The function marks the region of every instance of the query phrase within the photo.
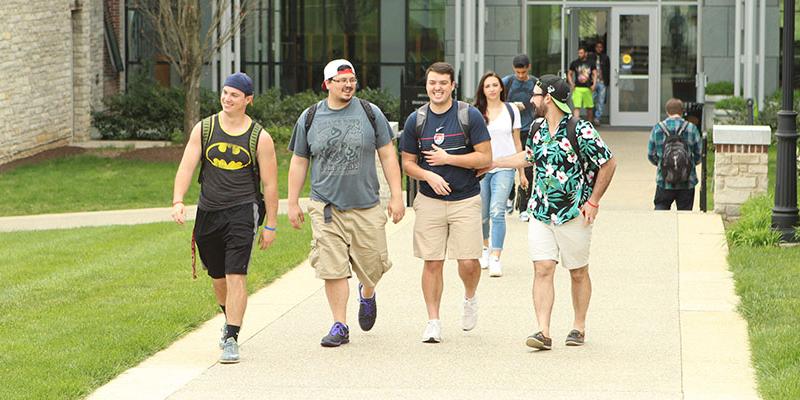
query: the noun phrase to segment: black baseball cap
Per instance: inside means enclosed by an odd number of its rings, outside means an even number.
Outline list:
[[[571,110],[567,104],[570,91],[569,85],[567,83],[564,79],[557,76],[548,74],[540,76],[536,84],[536,86],[540,87],[544,94],[549,94],[556,105],[565,113],[570,114]]]
[[[512,62],[513,67],[516,68],[521,68],[526,67],[530,65],[530,61],[527,55],[525,54],[520,54],[516,56],[515,56]]]

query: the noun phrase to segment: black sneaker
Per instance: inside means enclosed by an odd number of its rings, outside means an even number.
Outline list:
[[[585,334],[575,329],[572,329],[567,336],[565,343],[568,346],[583,346],[585,339]]]
[[[321,341],[321,345],[324,347],[337,347],[343,344],[349,343],[349,328],[344,324],[340,322],[335,322],[331,328],[329,334],[324,337]]]
[[[550,350],[552,345],[552,339],[544,336],[541,331],[529,336],[526,340],[526,345],[530,347],[542,350]]]
[[[360,328],[364,331],[369,331],[374,326],[377,315],[376,295],[374,292],[372,298],[363,299],[361,292],[363,285],[359,283],[358,287],[359,297],[359,308],[358,317]]]

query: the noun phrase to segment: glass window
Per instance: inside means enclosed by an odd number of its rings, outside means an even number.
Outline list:
[[[669,98],[673,97],[692,102],[696,101],[697,34],[697,7],[686,5],[679,6],[675,5],[662,6],[661,37],[661,100],[660,107],[662,116],[664,113],[663,106]]]
[[[433,62],[444,60],[445,50],[445,0],[409,0],[406,42],[406,84],[424,85],[424,72]]]
[[[561,5],[533,5],[528,7],[527,30],[527,53],[531,61],[531,74],[538,76],[545,74],[557,74],[561,69],[562,38],[561,33]]]
[[[326,63],[332,59],[345,58],[353,63],[358,73],[360,84],[364,86],[377,87],[380,83],[380,0],[307,0],[301,1],[279,0],[258,0],[248,17],[242,33],[242,64],[245,71],[258,77],[255,88],[260,93],[278,84],[285,93],[294,93],[310,89],[319,91],[323,79],[322,72]],[[280,82],[275,81],[277,75]],[[279,37],[275,37],[277,30]]]

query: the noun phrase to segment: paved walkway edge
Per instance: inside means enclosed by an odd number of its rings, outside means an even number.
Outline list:
[[[165,399],[216,364],[221,351],[209,345],[219,339],[224,319],[223,314],[219,314],[195,330],[136,366],[126,371],[87,397],[88,400],[108,399],[113,400]],[[240,335],[240,342],[244,347],[250,339],[309,297],[325,287],[322,280],[316,279],[307,260],[249,297],[243,330]],[[396,225],[389,222],[386,227],[386,232],[389,237],[413,220],[413,210],[407,208],[405,218]]]
[[[679,283],[682,369],[682,385],[684,400],[733,399],[759,399],[754,371],[752,367],[747,323],[737,312],[739,299],[735,292],[734,280],[727,263],[728,251],[722,219],[718,214],[687,213],[678,212]]]
[[[122,225],[131,225],[160,222],[171,222],[172,207],[156,208],[69,213],[51,214],[46,214],[27,216],[0,217],[0,232],[45,230],[56,229],[66,229],[95,226]],[[194,220],[196,213],[196,205],[186,206],[187,220]],[[278,214],[286,214],[288,201],[282,198],[279,202]],[[306,209],[307,198],[300,198],[300,207]]]

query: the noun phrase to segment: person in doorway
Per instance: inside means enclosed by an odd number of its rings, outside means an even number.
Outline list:
[[[569,85],[572,90],[572,98],[574,107],[573,116],[579,118],[581,109],[586,109],[586,120],[590,121],[594,121],[593,107],[594,109],[593,94],[597,78],[597,71],[595,63],[588,58],[586,50],[581,47],[578,51],[578,58],[572,61],[569,67],[567,78]]]
[[[497,168],[488,172],[481,181],[483,252],[480,260],[481,268],[488,268],[490,277],[502,277],[502,265],[500,260],[506,232],[505,210],[506,200],[514,187],[514,178],[515,170],[511,168]],[[509,156],[521,151],[520,132],[520,110],[506,102],[506,92],[499,76],[493,72],[487,72],[480,80],[475,98],[475,106],[482,114],[491,138],[492,158]],[[524,179],[523,167],[518,169],[520,177]]]
[[[223,363],[236,363],[240,360],[238,338],[247,304],[246,280],[254,236],[258,234],[260,249],[267,250],[276,237],[278,200],[277,183],[277,164],[272,137],[245,113],[247,105],[253,102],[253,81],[246,74],[239,72],[230,76],[225,80],[220,99],[222,111],[196,124],[191,133],[176,175],[174,185],[172,219],[179,224],[184,224],[186,216],[183,198],[190,184],[195,167],[201,163],[199,179],[201,186],[193,235],[193,250],[195,240],[202,263],[211,278],[216,299],[226,319],[220,344],[223,351],[219,361]],[[260,230],[260,225],[266,214],[266,221]],[[260,188],[263,184],[263,197]]]
[[[519,135],[521,144],[526,141],[533,119],[533,109],[530,101],[533,88],[537,80],[535,76],[530,75],[531,64],[527,54],[519,54],[512,59],[513,74],[508,75],[503,78],[503,85],[505,89],[507,102],[511,102],[519,108],[520,116],[520,128]],[[529,187],[528,183],[531,178],[532,168],[527,166],[519,176],[519,186],[517,191],[512,189],[506,205],[507,213],[512,214],[514,207],[514,203],[516,192],[520,192],[526,199],[530,197]],[[524,222],[528,220],[527,206],[526,201],[517,201],[520,220]]]
[[[409,115],[405,123],[401,143],[403,168],[409,176],[420,181],[420,189],[414,201],[416,216],[414,228],[414,255],[424,260],[422,279],[422,289],[427,309],[428,321],[422,337],[423,342],[438,343],[442,340],[439,312],[443,288],[443,270],[445,258],[457,259],[459,273],[464,285],[462,328],[467,332],[476,326],[478,307],[476,292],[481,273],[478,259],[481,255],[481,209],[480,186],[476,170],[490,165],[492,152],[489,133],[480,111],[466,103],[454,101],[452,95],[455,88],[455,71],[451,64],[437,61],[426,70],[426,91],[431,101]]]
[[[596,81],[595,88],[593,92],[593,101],[595,106],[594,111],[594,125],[598,127],[601,123],[601,118],[605,109],[608,85],[610,81],[610,62],[609,58],[605,52],[605,46],[603,41],[596,41],[594,48],[594,58],[596,71]]]
[[[525,339],[528,346],[542,350],[550,350],[552,345],[550,323],[554,299],[554,272],[560,256],[562,266],[569,270],[571,276],[574,317],[572,328],[564,343],[569,346],[579,346],[585,343],[586,317],[592,290],[588,264],[592,227],[599,211],[600,201],[612,179],[616,166],[616,161],[590,121],[571,119],[568,105],[569,87],[563,79],[553,75],[540,76],[533,93],[536,116],[545,118],[539,126],[533,128],[525,150],[512,156],[494,160],[492,167],[518,167],[528,164],[534,164],[533,194],[528,206],[533,220],[529,224],[529,247],[534,269],[533,300],[539,331]]]
[[[288,182],[288,217],[294,228],[299,229],[304,221],[304,215],[299,204],[299,198],[309,167],[311,171],[311,191],[308,211],[311,222],[313,237],[309,261],[318,278],[325,280],[325,290],[334,323],[321,342],[322,347],[336,347],[350,342],[346,313],[350,290],[348,280],[354,271],[358,279],[359,310],[358,319],[362,330],[369,331],[376,321],[377,313],[375,287],[391,266],[388,255],[385,227],[387,216],[380,207],[379,186],[375,164],[376,150],[391,192],[387,213],[395,224],[402,219],[405,211],[401,194],[401,176],[391,129],[382,111],[375,105],[355,97],[357,86],[356,70],[348,60],[338,59],[328,63],[324,69],[323,89],[328,91],[328,97],[303,111],[296,124],[288,147],[293,153],[290,163]]]
[[[657,167],[656,176],[656,190],[654,198],[655,210],[669,210],[674,202],[678,210],[691,210],[694,202],[695,188],[698,182],[695,167],[702,161],[701,148],[701,136],[696,126],[682,118],[684,109],[682,101],[672,97],[666,102],[665,107],[668,117],[653,127],[648,144],[648,160]]]

